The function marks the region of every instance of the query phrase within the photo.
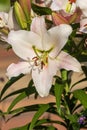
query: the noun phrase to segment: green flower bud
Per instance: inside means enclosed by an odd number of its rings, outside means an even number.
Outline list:
[[[19,2],[25,14],[27,20],[30,20],[31,8],[31,4],[30,0],[19,0]]]
[[[14,5],[14,11],[16,19],[18,23],[22,29],[27,29],[27,21],[24,13],[23,10],[18,2],[16,1]]]

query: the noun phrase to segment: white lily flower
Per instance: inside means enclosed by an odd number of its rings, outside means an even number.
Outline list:
[[[79,7],[80,8],[82,12],[85,17],[87,16],[87,0],[53,0],[51,5],[51,9],[55,11],[63,10],[67,13],[71,14],[75,12],[76,8]]]
[[[10,8],[10,9],[9,13],[4,12],[0,12],[0,28],[2,28],[7,27],[9,30],[14,29],[16,30],[20,28],[19,27],[16,22],[16,21],[13,16],[13,8]]]
[[[51,9],[55,11],[63,10],[67,13],[70,13],[71,14],[75,11],[76,7],[76,6],[75,2],[71,2],[70,0],[60,0],[62,1],[58,0],[53,0],[51,5]]]
[[[17,64],[14,64],[14,63],[9,66],[7,70],[7,76],[10,78],[16,76],[17,76],[22,73],[25,74],[30,73],[31,71],[34,84],[35,86],[37,91],[41,97],[47,96],[49,93],[50,89],[52,85],[53,76],[56,75],[56,74],[58,70],[63,68],[67,70],[72,70],[78,72],[82,71],[81,70],[81,66],[79,62],[73,57],[68,54],[68,53],[61,51],[61,50],[67,42],[68,38],[72,31],[72,29],[69,25],[63,24],[60,25],[52,28],[48,30],[46,29],[44,17],[37,17],[33,19],[31,26],[31,31],[20,30],[18,31],[11,31],[8,36],[8,43],[11,44],[12,47],[14,51],[18,56],[24,60],[25,61]]]

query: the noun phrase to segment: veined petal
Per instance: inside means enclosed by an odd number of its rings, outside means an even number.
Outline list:
[[[61,24],[61,25],[54,27],[49,30],[48,29],[48,33],[50,38],[50,43],[49,41],[46,45],[45,43],[45,47],[46,49],[49,43],[51,47],[52,46],[53,46],[53,50],[50,52],[50,56],[52,57],[56,57],[61,50],[64,46],[68,40],[69,35],[71,34],[72,30],[71,26],[66,24]],[[47,39],[45,36],[46,40],[45,38],[44,43]]]
[[[62,52],[58,55],[57,59],[58,65],[58,67],[61,69],[71,70],[77,72],[81,72],[82,71],[81,66],[81,64],[77,61],[78,60],[67,53],[63,51],[60,51]]]
[[[37,91],[41,97],[43,97],[48,96],[52,83],[53,76],[51,75],[50,74],[48,67],[44,67],[42,71],[37,70],[39,69],[33,70],[32,71],[32,76],[34,83],[35,86]]]
[[[30,73],[31,69],[31,68],[28,62],[19,62],[18,64],[12,63],[12,64],[8,66],[6,75],[10,78],[9,79],[13,77],[15,77],[23,73],[24,74]]]
[[[36,45],[38,49],[42,48],[40,36],[39,38],[39,35],[35,34],[36,33],[29,31],[31,32],[23,30],[18,30],[20,31],[11,31],[8,35],[8,39],[7,40],[9,44],[11,44],[14,51],[18,56],[25,60],[31,59],[36,56],[34,50],[33,52],[32,46]]]
[[[51,4],[50,8],[54,11],[60,10],[60,6],[58,5],[56,0],[53,0],[52,4]]]
[[[41,39],[42,49],[41,47],[42,51],[44,49],[44,40],[43,42],[44,38],[44,34],[46,38],[47,37],[48,37],[46,26],[44,17],[42,16],[40,17],[35,17],[32,22],[31,27],[31,31],[32,31],[39,35]],[[45,43],[45,44],[49,44],[47,43]]]
[[[51,5],[51,9],[55,11],[65,9],[66,5],[68,1],[69,0],[53,0],[52,4]]]
[[[39,37],[43,37],[44,34],[47,33],[46,27],[45,20],[43,16],[39,17],[35,17],[32,21],[31,27],[31,31],[35,32],[37,34],[41,36]]]
[[[79,8],[80,6],[80,8],[82,11],[84,16],[87,17],[87,0],[76,0],[76,3]]]
[[[52,75],[52,76],[56,75],[56,74],[58,70],[58,62],[57,64],[56,59],[52,59],[48,58],[48,67],[50,75]]]

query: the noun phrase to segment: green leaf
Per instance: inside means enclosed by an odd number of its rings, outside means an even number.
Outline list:
[[[49,8],[45,7],[41,7],[37,5],[32,3],[32,8],[35,13],[39,15],[51,15],[52,14],[52,10]]]
[[[29,96],[34,93],[36,92],[36,90],[34,86],[33,88],[30,81],[29,87],[25,89],[25,91],[19,94],[12,102],[9,107],[7,111],[8,111],[8,114],[16,104],[28,96]]]
[[[77,90],[73,92],[74,97],[78,99],[84,107],[85,108],[87,108],[87,95],[84,90]]]
[[[61,106],[60,108],[61,103],[61,99],[64,87],[64,84],[60,83],[57,83],[56,81],[54,88],[55,95],[56,99],[57,110],[59,115],[61,115]]]
[[[60,124],[62,126],[66,127],[65,123],[61,121],[55,120],[45,119],[41,119],[39,120],[38,120],[35,126],[37,126],[35,128],[40,125],[44,124],[48,123],[46,124],[50,123],[51,125],[51,123]]]
[[[0,98],[1,99],[3,95],[9,87],[12,87],[10,86],[25,75],[22,74],[17,77],[14,77],[9,80],[1,91]]]
[[[17,90],[7,95],[1,99],[1,102],[6,99],[12,96],[16,95],[25,91],[26,89],[27,88],[23,88],[18,90]]]
[[[29,130],[33,130],[33,129],[35,126],[35,124],[41,115],[48,110],[50,106],[48,105],[50,104],[42,104],[38,111],[36,112],[32,120],[30,125]]]
[[[26,92],[29,97],[29,93],[32,91],[33,91],[31,87],[31,91],[29,88],[30,87],[34,86],[33,85],[33,81],[31,80],[29,83],[28,87],[23,88],[15,91],[7,95],[1,99],[1,102],[6,99],[10,97],[10,96],[14,96],[15,95],[26,91]],[[29,92],[28,90],[28,88],[30,90]],[[34,87],[33,89],[35,89]]]
[[[9,120],[15,117],[16,117],[21,114],[28,112],[33,112],[34,110],[34,112],[38,111],[38,110],[40,107],[40,105],[36,104],[34,105],[26,106],[15,109],[9,112],[11,113],[8,114],[12,114],[11,118],[7,119]]]
[[[0,12],[8,12],[10,9],[10,0],[0,0]]]

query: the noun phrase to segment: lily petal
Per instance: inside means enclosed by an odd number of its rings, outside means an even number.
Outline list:
[[[48,62],[48,67],[50,75],[52,75],[52,76],[56,75],[56,74],[58,70],[58,62],[56,62],[56,59],[50,59],[49,57]]]
[[[41,39],[45,33],[47,33],[46,27],[45,20],[43,16],[40,17],[35,17],[32,22],[31,27],[31,31],[35,32],[36,34],[40,35]]]
[[[14,51],[19,57],[25,60],[31,59],[36,56],[34,51],[32,47],[32,46],[36,45],[38,48],[42,48],[41,40],[39,36],[40,35],[34,34],[36,33],[29,31],[31,32],[23,30],[18,30],[20,31],[11,31],[8,35],[8,39],[7,40],[9,44],[11,44]]]
[[[43,16],[41,17],[35,17],[32,22],[31,27],[31,31],[32,31],[38,34],[39,35],[40,35],[42,43],[43,50],[48,50],[53,47],[54,43],[55,44],[54,40],[51,36],[48,29],[48,31],[47,31],[44,17]],[[56,33],[58,31],[57,29]],[[54,35],[55,35],[55,34],[54,33]]]
[[[48,33],[50,37],[52,40],[50,43],[51,45],[52,43],[51,47],[53,44],[54,48],[51,52],[50,55],[52,57],[56,57],[61,50],[64,46],[68,40],[69,35],[71,34],[72,30],[71,26],[66,24],[61,24],[61,25],[54,27],[49,30],[48,29]],[[45,41],[48,39],[44,40]],[[47,43],[46,45],[48,45]]]
[[[82,11],[84,16],[87,17],[87,0],[76,0],[76,3],[79,8],[80,6],[80,8]]]
[[[60,51],[62,52],[58,55],[57,60],[58,63],[59,61],[58,66],[61,70],[62,69],[71,70],[77,72],[81,72],[82,71],[81,66],[81,64],[77,61],[78,60],[67,53],[63,51]]]
[[[16,30],[20,29],[19,25],[18,25],[16,20],[14,16],[13,7],[11,7],[9,12],[8,15],[8,24],[10,31],[12,29]]]
[[[51,9],[55,11],[56,11],[60,10],[65,9],[66,5],[68,1],[69,0],[53,0],[53,1],[51,5]]]
[[[84,33],[87,33],[87,18],[85,18],[81,20],[80,23],[80,30],[78,30]]]
[[[12,63],[12,64],[8,66],[6,75],[10,78],[9,79],[13,77],[15,77],[21,74],[21,73],[25,74],[30,73],[31,69],[31,68],[28,62],[19,62],[18,64]]]
[[[32,77],[37,91],[41,97],[43,97],[48,96],[52,83],[53,76],[51,75],[50,74],[48,67],[44,67],[42,71],[37,70],[39,69],[33,70],[32,71]]]

